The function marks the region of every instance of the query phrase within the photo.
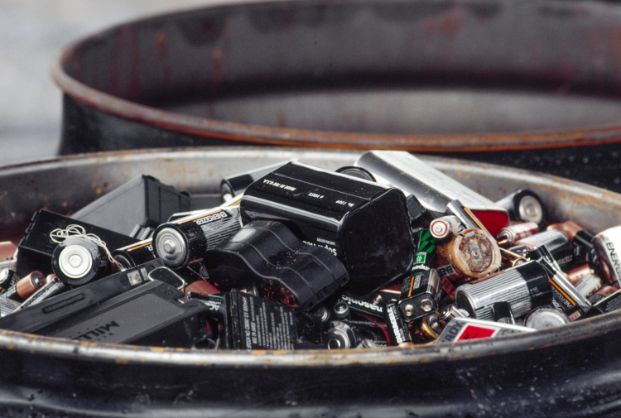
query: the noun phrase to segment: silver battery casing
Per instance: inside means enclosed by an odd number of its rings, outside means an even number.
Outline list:
[[[616,226],[605,230],[595,235],[592,241],[599,258],[602,273],[607,281],[611,283],[615,283],[621,285],[621,261],[620,257],[621,245],[621,226]]]
[[[545,271],[535,262],[531,262],[506,270],[488,279],[474,283],[467,283],[458,287],[456,291],[456,303],[459,308],[466,309],[475,319],[493,320],[493,303],[506,301],[510,304],[514,317],[518,318],[524,315],[535,307],[551,302],[551,292]],[[535,272],[532,278],[527,276],[529,271]]]

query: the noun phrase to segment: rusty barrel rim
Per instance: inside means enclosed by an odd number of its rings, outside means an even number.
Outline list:
[[[478,340],[456,344],[436,344],[404,348],[331,350],[314,350],[282,351],[266,350],[242,351],[217,351],[178,348],[146,347],[103,343],[81,342],[4,330],[0,330],[0,350],[63,358],[78,358],[118,364],[187,365],[202,367],[226,366],[261,368],[269,366],[287,368],[323,366],[338,367],[384,365],[412,365],[439,362],[483,359],[490,356],[562,346],[621,330],[621,309],[591,318],[578,321],[562,327],[496,339]],[[67,170],[79,166],[91,167],[114,160],[144,159],[149,161],[174,160],[189,156],[216,159],[223,157],[244,156],[256,156],[258,148],[235,149],[199,148],[186,150],[182,149],[132,152],[104,152],[70,156],[44,161],[0,167],[0,182],[5,175],[18,176],[53,168],[63,167]],[[442,158],[435,158],[430,161],[438,167],[447,166],[469,173],[488,172],[502,173],[499,178],[520,178],[555,189],[558,193],[571,192],[580,194],[575,199],[593,200],[598,198],[605,207],[610,201],[621,205],[621,195],[573,181],[516,169],[501,168],[492,164],[467,162]],[[325,156],[336,155],[355,156],[357,153],[337,153],[329,151],[309,151],[309,155],[315,154]],[[260,150],[266,155],[280,157],[280,149]],[[296,154],[305,155],[300,149]]]
[[[66,68],[71,58],[88,42],[103,38],[114,30],[159,20],[187,12],[183,11],[133,21],[129,23],[121,24],[78,41],[64,49],[52,66],[52,78],[64,93],[80,103],[92,109],[164,130],[176,132],[203,139],[220,139],[237,143],[307,147],[318,147],[344,149],[397,149],[421,152],[491,152],[563,148],[612,144],[621,142],[621,124],[613,123],[580,129],[470,134],[427,135],[411,134],[384,134],[324,131],[256,125],[201,117],[169,111],[127,100],[88,86],[69,74]],[[279,5],[280,1],[228,5],[219,5],[197,8],[196,11],[240,8],[267,7]],[[556,5],[562,14],[564,8],[571,8],[571,1],[533,1],[527,3]],[[328,0],[307,0],[293,3],[297,5],[330,5]],[[606,13],[600,9],[606,5],[595,2],[582,2],[581,7],[590,6],[599,13]],[[503,1],[482,0],[477,3],[503,4]],[[361,4],[366,2],[349,1],[353,4]]]

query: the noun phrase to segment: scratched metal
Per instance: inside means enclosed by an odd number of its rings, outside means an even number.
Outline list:
[[[248,143],[346,149],[388,148],[457,155],[552,173],[620,190],[621,186],[621,124],[621,55],[619,51],[621,7],[611,2],[540,0],[464,0],[446,3],[430,0],[346,1],[310,0],[210,6],[188,12],[179,12],[122,24],[77,42],[66,49],[53,69],[53,77],[64,92],[63,153],[125,148]]]
[[[30,405],[39,413],[113,415],[123,410],[136,416],[147,416],[155,410],[164,417],[174,411],[176,416],[217,416],[225,413],[240,416],[318,415],[322,413],[403,416],[410,413],[462,416],[514,416],[527,410],[532,415],[548,415],[561,411],[570,416],[585,410],[598,413],[612,412],[621,393],[621,381],[613,371],[620,366],[617,353],[621,338],[621,311],[555,329],[496,340],[482,340],[453,345],[428,345],[409,349],[313,351],[217,351],[126,346],[69,341],[0,330],[0,407],[21,408]],[[360,153],[328,151],[229,147],[161,150],[88,154],[0,168],[0,188],[3,192],[0,208],[0,231],[19,236],[32,212],[43,206],[68,213],[139,174],[149,174],[175,186],[197,192],[216,192],[221,176],[293,158],[329,169],[351,164]],[[621,195],[568,180],[490,165],[438,158],[427,158],[434,166],[494,199],[518,187],[530,187],[541,194],[556,220],[571,218],[595,231],[621,223]]]

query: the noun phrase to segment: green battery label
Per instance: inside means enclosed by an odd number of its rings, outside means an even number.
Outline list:
[[[431,262],[431,255],[435,254],[436,245],[436,241],[428,229],[421,229],[417,235],[418,241],[418,245],[416,253],[414,259],[414,265],[423,265],[428,266]]]

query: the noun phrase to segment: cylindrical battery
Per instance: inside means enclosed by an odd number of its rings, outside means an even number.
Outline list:
[[[1,242],[0,243],[0,261],[11,259],[14,257],[17,249],[17,247],[13,242],[9,241],[3,241]]]
[[[496,242],[488,233],[478,229],[467,229],[462,231],[449,241],[437,247],[438,254],[458,271],[468,277],[479,278],[484,277],[498,270],[501,264],[501,257],[500,250]]]
[[[100,246],[93,241],[85,237],[78,236],[68,238],[56,246],[53,253],[52,260],[52,269],[59,279],[65,283],[72,286],[78,286],[89,282],[96,278],[102,277],[111,272],[111,266],[109,260]]]
[[[544,224],[547,217],[546,209],[540,197],[534,192],[528,189],[521,189],[507,196],[496,202],[497,205],[507,210],[511,219],[515,221],[530,222],[534,222],[540,225]]]
[[[592,241],[598,256],[599,263],[599,268],[604,279],[612,284],[621,285],[621,262],[619,253],[621,250],[621,225],[619,225],[605,230],[595,235]]]
[[[467,310],[473,318],[493,320],[493,303],[505,301],[509,303],[514,316],[519,318],[535,307],[551,303],[552,293],[546,271],[538,262],[532,261],[504,271],[490,278],[476,282],[464,284],[458,287],[456,293],[456,301],[457,307]]]
[[[156,258],[153,247],[151,238],[146,240],[140,241],[118,249],[114,250],[112,254],[116,261],[125,268],[130,268],[147,262]]]
[[[575,319],[586,314],[590,311],[592,306],[588,299],[581,294],[571,283],[564,273],[558,267],[554,261],[550,253],[544,245],[536,249],[536,252],[542,256],[538,263],[546,270],[552,290],[554,302],[567,314],[570,319]]]
[[[46,277],[46,283],[23,302],[21,304],[18,309],[24,309],[30,306],[35,305],[47,299],[48,298],[57,294],[64,290],[67,286],[59,280],[57,276],[52,274]]]
[[[538,224],[534,222],[518,222],[503,228],[500,232],[497,237],[499,243],[504,241],[505,244],[511,245],[518,241],[533,235],[537,233],[538,229]]]
[[[33,271],[26,276],[17,281],[16,286],[16,293],[19,298],[23,300],[28,298],[45,284],[46,280],[42,272],[37,271]]]
[[[571,269],[565,272],[570,282],[575,286],[576,286],[585,276],[595,274],[591,267],[587,264],[582,264]]]
[[[574,263],[574,249],[573,245],[567,236],[558,230],[547,230],[517,241],[514,246],[510,250],[522,255],[531,251],[543,245],[551,254],[551,255],[563,270]]]
[[[453,235],[457,234],[463,228],[459,218],[453,215],[448,215],[450,216],[445,216],[432,220],[429,225],[429,229],[433,237],[439,240],[442,240],[448,238]]]
[[[548,230],[558,230],[567,236],[574,245],[574,261],[579,262],[587,262],[592,264],[595,263],[596,259],[594,246],[592,242],[593,238],[593,234],[592,234],[579,225],[572,221],[567,221],[560,223],[552,224],[547,227]]]
[[[525,326],[539,330],[556,327],[569,323],[569,319],[563,312],[551,307],[542,307],[537,309],[536,309],[529,313],[525,320]]]
[[[574,285],[578,291],[581,295],[587,298],[594,294],[598,290],[602,287],[602,280],[597,276],[591,273],[586,275],[578,282]]]
[[[196,261],[202,260],[206,251],[227,240],[241,229],[241,220],[238,207],[215,208],[200,215],[181,219],[177,221],[163,224],[158,227],[154,233],[153,240],[153,248],[155,253],[167,265],[172,268],[181,268]]]
[[[183,292],[187,295],[192,294],[190,293],[197,294],[203,296],[207,296],[220,293],[220,290],[213,284],[209,280],[199,279],[184,287]]]
[[[6,295],[1,295],[0,298],[0,317],[3,317],[11,314],[16,311],[19,307],[19,302],[16,301],[7,297],[4,296]]]
[[[6,291],[13,286],[14,286],[18,279],[17,273],[13,269],[7,268],[3,268],[5,269],[0,270],[0,291]]]

